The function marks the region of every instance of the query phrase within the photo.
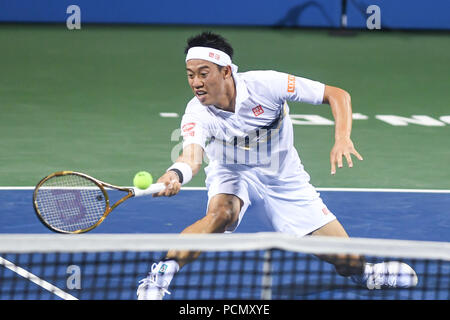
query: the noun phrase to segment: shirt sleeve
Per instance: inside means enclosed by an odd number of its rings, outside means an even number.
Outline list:
[[[183,117],[181,123],[181,134],[183,138],[183,148],[190,144],[194,143],[200,145],[204,150],[205,148],[206,142],[208,138],[208,130],[205,129],[203,124],[200,120],[199,117],[194,114],[190,113],[186,113]]]
[[[318,105],[323,103],[323,99],[325,87],[323,83],[305,78],[285,73],[274,71],[270,71],[266,76],[271,78],[270,83],[270,89],[273,97],[281,101],[292,101],[301,102]]]
[[[323,83],[305,78],[291,75],[287,75],[287,100],[292,101],[302,102],[316,105],[318,104],[322,104],[324,95],[325,86]]]

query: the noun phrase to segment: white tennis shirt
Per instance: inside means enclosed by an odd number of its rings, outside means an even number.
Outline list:
[[[209,167],[223,166],[228,167],[240,165],[257,169],[261,173],[281,177],[288,171],[303,175],[304,180],[309,181],[309,177],[303,168],[293,142],[293,126],[289,116],[289,108],[286,101],[294,101],[312,104],[322,104],[325,86],[323,83],[275,71],[251,71],[242,73],[233,73],[236,86],[236,97],[235,112],[224,111],[211,105],[205,106],[195,97],[189,101],[181,122],[181,131],[183,138],[183,147],[193,143],[200,145],[205,151],[209,161]]]

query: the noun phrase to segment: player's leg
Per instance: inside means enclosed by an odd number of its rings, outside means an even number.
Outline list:
[[[179,271],[181,267],[197,258],[201,253],[197,251],[178,251],[172,250],[167,253],[166,258],[158,263],[153,264],[152,269],[147,278],[142,280],[137,292],[138,299],[143,300],[153,300],[162,299],[165,293],[169,293],[168,288],[175,274]],[[221,233],[225,232],[229,226],[233,225],[238,221],[243,202],[240,198],[232,194],[216,194],[210,199],[206,215],[201,219],[197,221],[183,230],[181,234]]]
[[[343,226],[341,225],[332,212],[330,212],[319,196],[308,200],[295,200],[296,191],[290,192],[295,188],[290,188],[289,192],[282,191],[277,193],[277,197],[266,197],[265,201],[269,206],[266,211],[270,212],[270,219],[272,223],[277,231],[302,236],[306,235],[319,236],[349,237]],[[366,262],[364,257],[356,254],[350,255],[337,255],[318,255],[319,258],[334,265],[338,274],[351,278],[356,283],[372,288],[395,287],[410,287],[417,285],[417,277],[413,269],[405,263],[395,261],[372,264]]]
[[[315,195],[313,187],[310,184],[303,187],[304,192],[312,194],[311,199],[301,200],[295,200],[299,195],[297,190],[302,190],[299,188],[290,188],[295,193],[289,193],[283,190],[280,191],[275,199],[267,197],[265,202],[270,206],[266,211],[271,212],[270,219],[276,231],[303,236],[307,235],[320,236],[349,237],[346,231],[333,214],[323,202],[319,195]],[[345,276],[349,276],[363,273],[365,263],[364,258],[357,255],[316,255],[321,259],[334,265],[338,274]]]
[[[334,265],[337,273],[341,275],[346,277],[354,275],[359,275],[363,274],[365,265],[366,263],[364,257],[359,255],[316,255],[321,259]],[[325,236],[344,237],[348,238],[349,237],[341,223],[336,219],[315,230],[310,235],[317,236]]]
[[[418,278],[414,270],[407,264],[397,261],[391,261],[378,263],[374,264],[366,262],[364,257],[360,255],[318,255],[319,258],[334,265],[338,274],[348,277],[350,276],[353,281],[370,289],[380,289],[386,287],[394,288],[399,287],[405,288],[417,286]],[[347,233],[337,219],[336,219],[311,233],[310,235],[323,236],[348,237]]]
[[[201,219],[186,228],[182,232],[182,234],[187,234],[192,233],[196,234],[201,233],[223,233],[231,225],[235,224],[238,219],[243,203],[241,199],[234,195],[230,194],[217,194],[210,199],[206,215]],[[178,263],[180,268],[198,257],[201,252],[185,251],[175,251],[173,250],[168,252],[166,259],[176,260]]]

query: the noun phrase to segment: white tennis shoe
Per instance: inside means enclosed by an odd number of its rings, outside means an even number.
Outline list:
[[[384,262],[373,264],[367,263],[363,277],[351,277],[354,281],[370,289],[397,288],[406,288],[415,287],[418,282],[418,278],[415,272],[408,264],[396,261],[392,261],[388,262]]]
[[[154,263],[152,266],[151,271],[146,278],[139,281],[140,285],[138,287],[137,292],[137,296],[138,300],[162,300],[165,294],[171,294],[168,290],[168,284],[165,280],[160,279],[162,275],[158,273],[160,269],[159,264]]]

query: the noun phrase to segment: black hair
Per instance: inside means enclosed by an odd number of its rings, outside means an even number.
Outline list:
[[[198,46],[205,47],[213,48],[224,52],[229,55],[232,60],[234,51],[232,47],[225,38],[217,34],[209,32],[204,32],[200,34],[192,37],[187,40],[187,45],[185,49],[185,55],[190,48]]]

